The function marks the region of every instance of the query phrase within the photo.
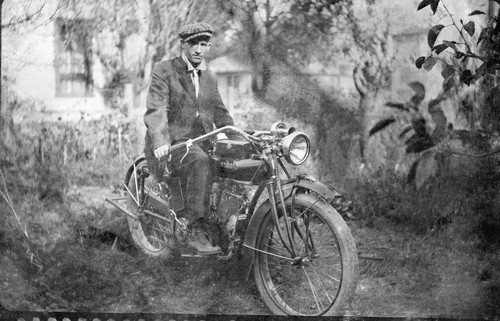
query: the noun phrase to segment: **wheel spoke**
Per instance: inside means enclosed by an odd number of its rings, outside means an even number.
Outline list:
[[[339,284],[341,283],[341,281],[326,273],[321,270],[318,269],[319,272],[330,279],[333,280]],[[314,267],[312,268],[316,270]]]
[[[324,308],[318,296],[310,278],[304,266],[302,266],[302,271],[303,269],[304,273],[306,276],[309,283],[309,286],[311,290],[313,296],[316,303],[317,308],[318,306],[318,311],[321,312]],[[321,308],[320,306],[321,304]]]
[[[268,243],[267,246],[269,248],[282,252],[287,252],[285,248],[283,247],[279,247],[273,246]],[[278,245],[282,242],[278,239],[275,239],[270,236],[267,238],[274,243],[272,244],[276,244]]]
[[[319,281],[320,285],[321,283],[321,287],[322,287],[329,302],[330,303],[332,303],[333,302],[324,285],[321,281],[322,280],[318,275],[316,272],[316,271],[314,268],[312,269],[316,277]]]
[[[130,211],[137,214],[141,220],[128,220],[129,228],[134,242],[145,254],[156,256],[169,253],[165,252],[172,239],[173,229],[169,222],[160,219],[154,215],[148,215],[144,211],[155,212],[151,205],[148,205],[148,198],[153,195],[158,195],[159,191],[157,187],[157,182],[154,175],[144,175],[147,171],[147,166],[145,161],[134,166],[133,175],[129,178],[128,186],[124,184],[127,191],[127,206]]]
[[[270,255],[271,256],[280,258],[286,260],[293,261],[293,259],[269,252],[265,251],[255,248],[251,247],[247,245],[243,245],[248,248],[264,254]]]
[[[129,189],[127,185],[125,184],[122,185],[126,188],[126,189],[129,194],[132,198],[138,207],[139,205],[140,207],[140,204],[138,200],[137,200]]]
[[[299,250],[301,250],[303,247],[307,253],[307,236],[304,236],[304,235],[300,229],[299,225],[298,225],[297,221],[292,222],[292,224],[293,229],[292,230],[292,231],[296,231],[298,236],[300,237],[300,241],[301,241]],[[306,229],[306,235],[307,233],[307,227]]]
[[[135,182],[136,196],[136,200],[139,200],[140,196],[139,197],[139,192],[137,176],[137,170],[135,162],[133,165],[134,180]]]
[[[320,199],[318,198],[315,202],[303,210],[299,215],[294,218],[294,220],[296,220],[302,216],[307,212],[309,211],[309,209],[313,207]]]
[[[257,285],[263,297],[269,296],[270,300],[264,300],[269,307],[279,307],[272,312],[302,315],[323,315],[328,313],[334,303],[348,295],[350,297],[354,288],[345,276],[346,271],[343,265],[343,255],[337,234],[336,219],[329,218],[330,210],[325,203],[318,204],[318,199],[311,196],[302,194],[296,198],[294,210],[300,213],[295,216],[290,212],[291,204],[287,201],[287,212],[293,219],[291,226],[292,241],[297,252],[297,257],[284,259],[278,256],[289,256],[277,238],[275,223],[271,214],[265,217],[258,238],[257,247],[263,251],[256,253],[257,257],[254,265]],[[348,287],[348,292],[339,292],[342,286]],[[281,216],[279,224],[283,224],[285,219]],[[351,235],[348,242],[353,242]],[[339,224],[346,224],[341,220]]]
[[[152,240],[152,241],[163,245],[164,246],[168,245],[167,244],[164,240],[159,239],[156,235],[152,235],[148,237]]]

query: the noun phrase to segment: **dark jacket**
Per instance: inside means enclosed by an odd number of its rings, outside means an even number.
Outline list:
[[[222,102],[217,86],[216,76],[209,70],[201,70],[199,97],[196,99],[194,86],[186,65],[180,56],[171,60],[159,62],[154,68],[146,104],[147,110],[144,116],[144,121],[147,128],[146,134],[145,151],[147,157],[153,155],[153,151],[160,146],[172,143],[181,138],[193,138],[193,125],[195,121],[197,109],[200,115],[196,122],[201,122],[201,128],[203,132],[196,131],[196,136],[213,130],[214,126],[218,128],[235,123]]]

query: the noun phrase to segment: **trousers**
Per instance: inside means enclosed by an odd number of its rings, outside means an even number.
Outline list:
[[[180,215],[193,222],[205,216],[208,201],[207,198],[207,191],[209,190],[210,178],[210,166],[208,154],[198,145],[192,145],[186,153],[185,149],[172,152],[172,156],[169,162],[170,169],[180,176],[184,191],[186,210]]]

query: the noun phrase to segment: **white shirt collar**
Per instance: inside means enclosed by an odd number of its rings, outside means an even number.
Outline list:
[[[183,60],[186,64],[189,72],[190,72],[195,69],[200,70],[206,70],[206,64],[204,59],[197,68],[194,68],[193,66],[183,51],[181,55],[181,56]]]

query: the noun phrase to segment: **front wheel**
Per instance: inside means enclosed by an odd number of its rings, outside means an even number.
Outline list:
[[[355,291],[358,273],[358,260],[354,240],[345,222],[337,211],[315,196],[306,194],[296,194],[292,211],[292,199],[285,200],[286,211],[290,225],[290,233],[295,254],[291,254],[283,244],[279,236],[273,217],[272,210],[268,212],[262,221],[257,236],[257,251],[254,266],[254,273],[258,289],[263,300],[271,311],[276,314],[303,315],[330,315],[339,313],[341,308],[349,304]],[[289,243],[285,227],[285,218],[281,215],[279,219],[279,224],[286,242]],[[278,207],[279,214],[283,211]]]

